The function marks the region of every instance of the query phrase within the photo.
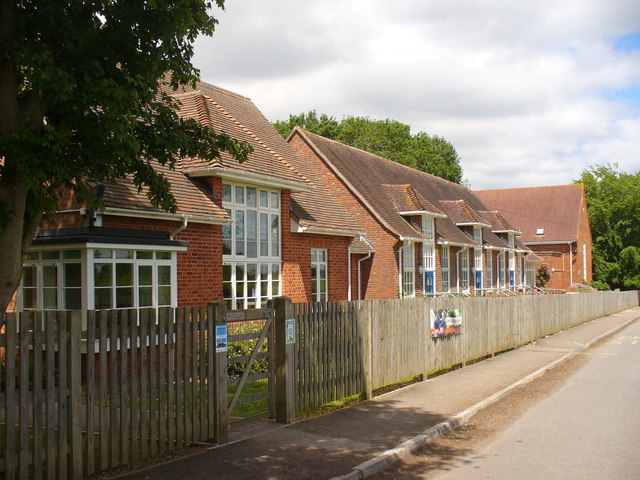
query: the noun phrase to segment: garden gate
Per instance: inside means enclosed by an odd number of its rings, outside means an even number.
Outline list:
[[[226,311],[225,318],[228,330],[228,350],[227,367],[229,391],[229,402],[228,407],[230,427],[261,418],[270,418],[274,416],[275,393],[274,328],[275,310],[270,304],[267,308]]]

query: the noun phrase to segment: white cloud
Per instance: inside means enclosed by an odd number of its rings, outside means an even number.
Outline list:
[[[198,41],[195,60],[204,79],[252,98],[269,119],[276,120],[310,109],[336,116],[357,115],[398,120],[411,125],[414,132],[422,130],[449,139],[460,153],[465,176],[474,189],[570,183],[586,166],[615,161],[628,172],[640,171],[638,110],[615,99],[618,90],[640,85],[640,51],[616,51],[616,38],[640,30],[640,10],[633,0],[500,1],[496,0],[455,2],[407,0],[393,4],[376,0],[297,2],[290,0],[227,0],[227,11],[219,15],[220,25],[213,38]]]

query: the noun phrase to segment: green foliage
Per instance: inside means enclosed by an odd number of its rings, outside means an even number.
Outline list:
[[[640,173],[629,174],[618,171],[615,165],[600,165],[584,170],[578,182],[583,184],[587,201],[593,241],[593,276],[595,281],[606,283],[610,288],[633,289],[640,289]]]
[[[590,286],[599,290],[605,291],[609,291],[610,289],[609,285],[607,283],[600,281],[596,280],[588,284],[590,285]]]
[[[69,188],[90,201],[91,194],[84,181],[110,182],[128,175],[138,187],[148,186],[150,199],[154,205],[168,211],[175,211],[176,207],[167,179],[153,169],[153,160],[172,167],[178,158],[197,156],[211,160],[226,150],[242,161],[249,153],[248,147],[191,120],[180,119],[176,113],[177,104],[165,93],[181,85],[194,85],[199,71],[191,64],[194,41],[199,34],[211,35],[218,21],[210,15],[211,2],[202,0],[177,1],[99,0],[88,2],[25,0],[3,8],[0,72],[0,102],[4,107],[0,113],[0,157],[4,157],[4,165],[0,166],[0,187],[17,182],[28,186],[27,215],[36,216],[43,211],[50,213],[57,209],[57,193],[61,187]],[[0,204],[0,219],[10,220],[11,208]],[[215,0],[222,8],[224,0]]]
[[[436,136],[430,136],[424,132],[420,132],[415,135],[411,135],[410,126],[394,120],[374,120],[367,117],[346,117],[339,121],[325,114],[319,115],[314,111],[297,115],[290,115],[288,120],[276,121],[273,125],[285,139],[296,125],[311,132],[340,142],[443,178],[458,183],[462,181],[462,170],[459,157],[453,146],[443,138]]]
[[[546,264],[542,264],[537,268],[536,273],[536,286],[542,288],[546,286],[548,282],[551,278],[551,272]]]
[[[227,369],[228,374],[230,378],[237,379],[241,377],[248,362],[246,361],[231,363],[233,358],[240,357],[247,357],[251,355],[257,343],[257,338],[234,341],[229,341],[228,350],[229,363]],[[247,323],[231,324],[229,330],[229,335],[243,335],[252,334],[259,335],[263,328],[263,323],[245,322]],[[251,367],[250,371],[250,375],[268,372],[268,358],[258,358]],[[268,351],[268,339],[265,339],[260,348],[259,353],[265,353]]]

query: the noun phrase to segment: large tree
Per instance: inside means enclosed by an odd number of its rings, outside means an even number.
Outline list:
[[[171,166],[181,157],[215,158],[224,150],[242,160],[248,155],[248,147],[191,120],[180,119],[163,83],[175,89],[182,85],[195,84],[199,72],[191,63],[194,41],[199,34],[212,35],[217,21],[211,14],[212,3],[205,0],[102,0],[83,1],[61,0],[0,0],[0,266],[0,312],[4,312],[20,280],[23,257],[43,216],[50,217],[57,210],[57,198],[61,190],[70,190],[83,201],[95,202],[86,181],[109,182],[129,175],[138,187],[148,186],[151,203],[168,211],[176,209],[167,179],[153,170],[154,161]],[[215,0],[216,5],[222,9],[224,0]]]
[[[429,135],[422,131],[412,136],[410,126],[394,120],[374,120],[367,117],[346,117],[339,121],[331,116],[310,111],[296,115],[290,115],[288,120],[275,121],[274,126],[285,139],[296,125],[311,132],[369,152],[457,183],[462,182],[462,170],[459,157],[454,147],[443,138]]]
[[[595,281],[604,283],[612,288],[633,289],[640,288],[640,172],[630,174],[618,171],[617,165],[599,165],[585,169],[577,183],[583,183],[588,206],[593,242],[593,276]]]

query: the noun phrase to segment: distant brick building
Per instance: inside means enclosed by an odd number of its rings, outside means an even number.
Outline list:
[[[521,241],[543,259],[553,273],[547,287],[566,290],[576,283],[592,282],[592,240],[584,188],[580,183],[573,185],[484,190],[474,192],[488,205],[500,210],[511,223],[518,225],[522,232]]]
[[[365,239],[373,247],[370,255],[362,259],[360,267],[359,298],[380,299],[448,293],[480,294],[504,289],[521,290],[533,283],[534,262],[540,260],[518,240],[519,230],[511,225],[500,213],[489,208],[468,188],[297,128],[289,136],[288,141],[302,160],[313,169],[323,188],[330,190],[341,206],[353,219],[357,228],[366,234]]]

